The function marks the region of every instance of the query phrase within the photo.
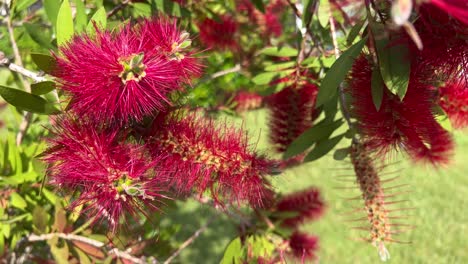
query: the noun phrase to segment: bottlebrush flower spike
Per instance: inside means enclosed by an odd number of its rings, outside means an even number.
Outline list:
[[[316,258],[316,252],[318,249],[318,237],[310,235],[296,231],[291,236],[289,240],[289,245],[292,251],[293,256],[299,259],[301,259],[301,263],[306,263],[306,260],[312,260]]]
[[[226,50],[230,49],[232,50],[237,48],[237,43],[235,39],[235,35],[237,31],[237,24],[235,20],[229,16],[225,15],[219,17],[220,21],[219,22],[213,19],[208,18],[201,22],[198,26],[200,30],[199,34],[201,42],[206,46],[210,48],[216,48],[222,50]]]
[[[288,195],[282,198],[278,201],[276,206],[276,210],[280,212],[296,212],[299,214],[297,216],[285,219],[282,223],[287,226],[294,227],[308,220],[313,220],[318,218],[322,216],[325,208],[325,204],[322,198],[318,189],[314,188],[309,188],[309,189],[299,192]]]
[[[274,162],[258,155],[250,150],[247,141],[247,136],[243,131],[230,127],[225,123],[220,126],[215,125],[214,120],[199,117],[194,114],[188,114],[184,116],[177,112],[157,119],[154,123],[150,133],[151,139],[150,149],[155,156],[164,156],[158,163],[158,168],[169,170],[171,177],[171,183],[181,194],[188,194],[194,189],[201,196],[206,191],[210,191],[215,202],[224,206],[224,200],[231,202],[240,202],[247,201],[254,207],[267,205],[272,198],[273,194],[269,184],[265,177],[275,169]]]
[[[372,243],[378,250],[379,255],[384,262],[389,259],[390,255],[384,244],[392,241],[388,213],[384,199],[385,196],[382,189],[378,173],[369,152],[362,144],[354,142],[352,145],[350,155],[356,176],[356,180],[362,193],[368,220],[370,224],[370,238],[367,240]]]
[[[464,81],[459,80],[449,83],[444,86],[439,88],[440,98],[439,103],[442,108],[445,112],[449,118],[453,127],[458,128],[464,128],[468,127],[468,88]]]
[[[169,93],[183,89],[182,85],[187,83],[187,75],[195,66],[181,66],[184,62],[179,61],[165,50],[144,45],[150,42],[154,44],[156,42],[155,38],[167,38],[172,44],[179,33],[173,24],[165,24],[161,27],[153,26],[156,22],[145,21],[142,26],[144,34],[137,34],[134,27],[127,25],[114,32],[97,30],[95,36],[83,35],[77,36],[67,45],[60,47],[60,52],[56,55],[57,65],[55,75],[62,85],[62,89],[68,92],[72,97],[70,107],[77,115],[90,117],[100,122],[111,122],[124,123],[134,119],[138,121],[155,111],[163,110],[171,103],[168,97]],[[177,41],[186,39],[181,32]],[[150,30],[154,38],[146,38]],[[161,45],[167,40],[161,41]],[[160,30],[165,32],[154,32]]]
[[[445,12],[458,19],[465,24],[468,25],[468,2],[465,0],[429,0],[429,3],[436,6]]]
[[[434,165],[448,162],[453,151],[454,144],[451,135],[438,124],[433,113],[433,107],[436,100],[435,96],[435,89],[425,83],[418,69],[411,69],[410,79],[408,89],[403,101],[391,93],[385,87],[381,107],[377,112],[372,99],[371,84],[372,67],[368,60],[365,56],[361,56],[355,60],[349,80],[349,89],[352,96],[352,100],[350,109],[357,122],[358,129],[365,143],[380,154],[384,155],[393,149],[399,149],[405,151],[415,160],[431,161]]]
[[[179,30],[177,24],[177,20],[163,19],[157,19],[153,18],[144,20],[136,26],[136,31],[139,39],[142,39],[145,50],[152,50],[156,53],[161,53],[165,56],[167,60],[174,61],[175,65],[179,66],[181,75],[185,77],[185,81],[190,82],[191,79],[200,75],[202,67],[194,56],[195,52],[191,47],[192,41],[188,32]]]
[[[107,221],[112,232],[116,231],[121,219],[125,219],[126,214],[133,215],[140,211],[144,213],[146,209],[158,210],[158,204],[162,199],[166,198],[162,193],[166,188],[167,179],[153,171],[154,161],[148,159],[148,154],[143,146],[126,143],[119,143],[119,132],[115,130],[103,130],[98,124],[84,120],[80,121],[75,117],[70,117],[58,119],[53,131],[55,137],[51,139],[51,144],[44,156],[44,160],[49,163],[48,173],[51,178],[50,184],[62,190],[71,194],[75,192],[79,193],[75,200],[70,204],[71,209],[83,205],[83,211],[92,219],[94,223]]]
[[[284,152],[291,143],[293,141],[306,130],[312,126],[312,122],[316,117],[315,102],[318,90],[316,85],[303,81],[299,81],[299,84],[293,84],[270,96],[266,100],[266,104],[270,111],[270,119],[269,123],[270,131],[270,140],[274,145],[278,152]],[[278,82],[285,82],[290,81],[289,79],[283,79]]]
[[[234,97],[232,101],[235,105],[234,107],[236,112],[239,113],[245,112],[249,110],[257,109],[261,107],[263,103],[263,97],[260,95],[254,92],[243,91],[239,91]]]

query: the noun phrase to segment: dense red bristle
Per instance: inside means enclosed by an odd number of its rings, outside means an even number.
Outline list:
[[[293,84],[288,86],[279,92],[269,96],[266,100],[266,104],[270,112],[269,122],[270,134],[269,136],[271,141],[278,152],[284,152],[293,141],[306,130],[312,126],[313,119],[315,119],[317,111],[315,108],[315,102],[318,89],[315,85],[301,80],[298,85]]]
[[[60,47],[59,52],[56,56],[57,64],[55,75],[63,90],[67,91],[72,97],[70,109],[80,116],[86,116],[105,123],[113,122],[125,123],[131,120],[139,120],[157,110],[163,110],[171,103],[168,97],[169,93],[183,89],[183,85],[190,83],[190,77],[199,74],[200,68],[187,46],[183,49],[178,46],[182,33],[175,27],[175,22],[151,20],[146,20],[134,27],[128,24],[113,32],[97,30],[94,36],[86,35],[75,36],[67,45]],[[172,50],[168,47],[175,44]]]
[[[468,1],[464,0],[430,0],[430,2],[429,3],[434,5],[438,7],[438,8],[456,18],[467,25],[468,25]]]
[[[245,112],[249,110],[257,109],[261,107],[263,103],[263,97],[257,93],[253,92],[244,91],[240,91],[233,97],[233,102],[235,105],[234,107],[236,112],[239,113]]]
[[[200,31],[199,33],[200,39],[203,44],[209,48],[216,48],[222,50],[226,50],[228,49],[233,50],[237,48],[237,43],[235,37],[237,30],[238,26],[235,20],[229,16],[225,15],[219,17],[220,22],[213,19],[208,18],[201,22],[198,26]]]
[[[50,148],[45,152],[44,161],[49,163],[48,172],[50,179],[50,184],[66,192],[78,192],[78,196],[70,205],[71,209],[83,205],[83,210],[95,223],[105,221],[109,224],[111,231],[115,232],[121,219],[125,219],[126,214],[132,215],[145,209],[156,209],[159,202],[165,197],[162,193],[167,187],[167,181],[165,177],[155,172],[153,168],[158,157],[148,160],[149,155],[143,146],[122,142],[118,131],[113,129],[105,129],[98,124],[85,120],[79,121],[76,117],[68,116],[58,120],[53,130],[54,136],[50,141]]]
[[[292,251],[293,256],[301,260],[301,263],[309,263],[307,262],[316,258],[316,253],[319,247],[318,244],[318,237],[310,235],[296,231],[291,236],[289,240],[289,245]]]
[[[385,155],[393,149],[402,150],[406,152],[415,160],[429,161],[435,164],[445,163],[449,161],[454,146],[451,135],[441,127],[434,117],[433,110],[435,98],[435,89],[424,82],[417,69],[412,69],[408,89],[403,101],[391,93],[385,88],[381,105],[378,112],[372,100],[371,85],[372,66],[365,56],[360,56],[354,63],[349,81],[349,89],[353,98],[351,104],[351,112],[358,121],[357,125],[365,143],[368,147],[375,150],[381,155]]]
[[[240,202],[247,201],[254,207],[267,205],[273,197],[269,184],[265,177],[277,166],[274,162],[258,155],[249,148],[247,135],[239,129],[232,128],[227,124],[216,125],[213,120],[190,114],[184,117],[176,113],[165,116],[163,120],[155,121],[150,134],[152,138],[150,147],[155,156],[164,156],[157,164],[158,168],[169,170],[172,184],[179,192],[185,194],[189,193],[194,189],[200,196],[206,191],[210,191],[212,198],[218,203],[222,205],[226,202]]]
[[[449,118],[453,127],[458,128],[464,128],[468,126],[468,87],[464,81],[456,80],[456,81],[449,83],[444,86],[439,88],[440,96],[439,103],[442,108],[445,112]]]
[[[322,216],[325,208],[325,204],[322,198],[318,189],[314,188],[311,188],[306,190],[290,194],[282,198],[277,202],[276,209],[281,212],[296,212],[299,214],[297,216],[285,219],[282,223],[287,226],[294,227],[308,220],[313,220],[318,218]]]

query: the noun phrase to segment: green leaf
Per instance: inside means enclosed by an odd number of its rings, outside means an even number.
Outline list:
[[[27,204],[24,198],[19,195],[18,193],[14,192],[10,195],[10,202],[11,206],[24,210],[25,208],[26,210]]]
[[[14,2],[14,7],[15,13],[17,13],[26,9],[34,3],[37,1],[35,0],[20,0],[16,1],[12,1]]]
[[[367,40],[367,37],[362,39],[346,50],[335,62],[331,67],[322,81],[317,97],[316,102],[316,107],[320,106],[328,101],[336,94],[338,86],[339,86],[346,76],[351,68],[355,59],[360,53],[364,46]]]
[[[310,162],[318,159],[324,156],[325,155],[335,147],[341,140],[344,136],[345,135],[338,135],[338,136],[318,142],[309,154],[305,157],[304,162]]]
[[[284,159],[287,159],[299,154],[303,153],[305,151],[316,142],[327,138],[338,128],[343,124],[343,120],[339,119],[339,120],[328,122],[323,121],[315,125],[307,130],[294,140],[288,147],[286,151],[283,156]]]
[[[367,21],[366,19],[361,21],[360,21],[355,24],[351,29],[349,33],[346,41],[348,45],[352,45],[352,44],[358,35],[364,25],[365,25]]]
[[[319,6],[318,9],[318,20],[321,26],[325,28],[327,25],[329,21],[330,13],[330,5],[329,0],[320,0]]]
[[[304,13],[303,11],[302,21],[303,25],[306,25],[311,19],[313,14],[313,10],[311,10],[313,5],[312,4],[316,2],[312,0],[303,0],[302,2]]]
[[[265,71],[277,71],[287,69],[292,67],[296,65],[296,62],[294,61],[289,62],[280,63],[269,65],[265,67]]]
[[[251,0],[251,1],[257,9],[263,13],[265,13],[265,8],[264,4],[262,0]]]
[[[68,0],[64,0],[59,9],[57,17],[56,28],[57,46],[61,46],[67,43],[72,37],[74,33],[72,11],[70,7],[69,2]]]
[[[261,54],[264,54],[269,56],[284,57],[290,57],[297,56],[298,52],[296,49],[289,47],[267,47],[260,51]]]
[[[49,115],[58,113],[59,111],[54,105],[49,103],[45,100],[39,96],[32,94],[16,89],[3,86],[0,86],[0,95],[10,104],[30,112]]]
[[[34,41],[42,47],[43,47],[47,49],[52,49],[54,48],[52,44],[51,43],[51,39],[48,38],[43,29],[40,25],[31,23],[26,23],[26,21],[23,25],[29,35],[33,41]]]
[[[243,262],[241,262],[242,250],[242,245],[241,241],[239,237],[237,237],[230,242],[226,248],[224,255],[220,263],[221,264],[239,264]]]
[[[66,214],[59,200],[55,205],[55,209],[54,220],[53,228],[58,232],[63,232],[66,226],[67,221],[66,218]]]
[[[394,44],[395,40],[387,37],[383,32],[385,32],[385,28],[379,24],[374,24],[371,26],[374,33],[375,44],[382,78],[387,88],[394,94],[399,96],[402,101],[408,88],[411,64],[409,58],[409,51],[406,45],[400,44]]]
[[[43,82],[31,84],[31,93],[37,95],[41,95],[46,94],[52,91],[56,88],[55,83],[51,81],[45,81]]]
[[[54,26],[56,25],[58,13],[60,6],[60,0],[43,0],[43,2],[44,8],[48,18]]]
[[[163,13],[168,14],[172,15],[170,16],[181,17],[183,12],[183,10],[178,3],[174,2],[170,0],[153,0],[153,2],[156,8],[156,10],[158,10]],[[210,9],[206,10],[209,11],[210,11]]]
[[[58,199],[58,196],[44,187],[43,187],[41,191],[44,196],[50,203],[55,204]]]
[[[95,30],[94,23],[99,27],[97,28],[105,29],[107,25],[107,15],[104,7],[102,6],[95,12],[87,26],[86,31],[86,32],[90,34],[94,34],[96,29]]]
[[[268,84],[269,83],[277,76],[278,76],[278,72],[264,72],[266,73],[261,73],[255,76],[252,80],[255,84],[260,85]]]
[[[34,53],[30,53],[31,57],[33,61],[38,67],[41,70],[48,74],[53,74],[53,72],[56,68],[56,61],[52,56],[44,54]]]
[[[384,91],[385,88],[384,85],[380,72],[378,68],[374,68],[372,72],[371,81],[371,91],[373,102],[375,106],[378,112],[382,103]]]
[[[151,6],[147,3],[132,3],[132,11],[133,17],[137,18],[138,17],[151,17],[152,13]]]
[[[37,231],[36,234],[42,234],[46,232],[47,230],[47,226],[48,218],[47,220],[48,215],[46,211],[40,206],[36,206],[33,211],[33,218],[32,220],[33,224],[33,228]]]
[[[337,149],[334,153],[333,158],[336,160],[343,160],[347,157],[350,152],[350,148],[348,147],[349,148],[345,148]]]
[[[80,33],[86,30],[86,26],[88,22],[87,20],[87,16],[85,6],[82,0],[74,0],[76,8],[75,25],[75,29],[77,33]]]
[[[63,243],[63,247],[59,247],[58,238],[59,237],[55,237],[53,238],[48,240],[47,243],[49,244],[52,255],[57,264],[67,264],[69,263],[68,258],[69,260],[69,250],[68,245],[67,243]]]

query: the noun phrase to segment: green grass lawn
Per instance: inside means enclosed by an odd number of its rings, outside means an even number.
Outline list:
[[[467,237],[468,231],[468,217],[466,212],[468,197],[468,178],[465,174],[468,169],[468,136],[456,131],[455,135],[457,146],[455,160],[446,168],[437,170],[430,166],[421,164],[417,165],[405,161],[404,157],[396,157],[394,164],[385,170],[392,173],[385,178],[402,176],[387,186],[409,184],[394,192],[410,191],[400,195],[395,200],[409,200],[404,203],[395,205],[391,208],[414,208],[414,211],[394,212],[393,215],[405,214],[410,216],[398,222],[416,226],[415,228],[396,237],[399,241],[409,241],[411,244],[391,244],[387,247],[391,255],[390,263],[468,263]],[[376,248],[364,242],[356,241],[359,237],[367,237],[367,232],[355,231],[351,227],[361,225],[345,221],[351,218],[359,218],[365,214],[343,215],[354,207],[360,206],[360,201],[348,201],[344,198],[359,195],[357,190],[340,190],[335,187],[352,186],[352,183],[344,183],[336,178],[340,175],[354,175],[348,160],[334,161],[331,153],[326,157],[290,170],[276,177],[274,184],[280,191],[294,191],[310,186],[320,187],[328,206],[325,216],[318,221],[305,225],[303,229],[320,237],[320,250],[319,255],[321,263],[380,263]],[[192,246],[184,251],[178,260],[181,263],[217,263],[222,255],[226,243],[235,236],[235,227],[224,217],[214,216],[220,219],[210,225],[211,229],[201,235]],[[212,210],[189,201],[178,214],[170,217],[171,221],[181,221],[182,227],[178,237],[182,242],[208,218],[213,216]],[[251,132],[252,142],[258,141],[258,149],[266,151],[268,147],[266,139],[265,114],[259,110],[248,114],[242,119],[236,119],[236,123],[243,123]],[[344,147],[348,142],[341,143]]]

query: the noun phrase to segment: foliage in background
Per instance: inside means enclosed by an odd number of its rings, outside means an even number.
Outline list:
[[[182,243],[175,239],[181,228],[180,223],[165,221],[168,215],[183,211],[182,205],[193,199],[238,227],[238,233],[227,245],[220,263],[282,263],[288,261],[307,263],[319,260],[319,237],[304,232],[302,225],[323,216],[325,203],[318,189],[312,188],[289,194],[281,194],[271,184],[285,171],[333,153],[334,160],[350,159],[355,175],[344,180],[355,182],[362,194],[350,200],[363,199],[364,204],[352,211],[353,219],[367,237],[361,238],[376,247],[382,260],[390,259],[387,244],[406,242],[397,236],[414,226],[405,221],[404,205],[399,204],[399,184],[384,186],[395,178],[382,178],[384,169],[396,150],[406,153],[415,161],[442,167],[451,160],[454,147],[451,128],[466,128],[467,44],[468,3],[463,0],[413,1],[409,0],[351,1],[347,0],[261,1],[147,0],[139,1],[22,0],[7,1],[0,6],[0,94],[5,102],[0,102],[0,186],[0,253],[12,262],[37,262],[53,259],[58,263],[140,263],[171,262],[203,232],[212,227],[210,219]],[[271,146],[270,159],[256,152],[254,141],[240,128],[233,129],[224,116],[237,117],[257,108],[266,108],[268,118],[268,136]],[[89,161],[87,155],[100,154],[99,165]],[[120,89],[129,89],[124,98]]]

